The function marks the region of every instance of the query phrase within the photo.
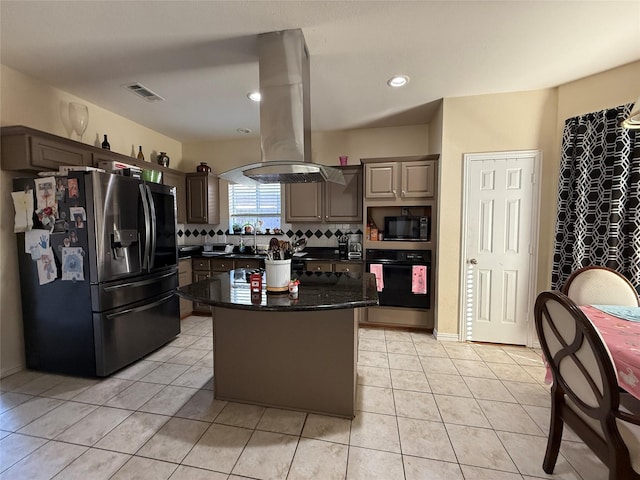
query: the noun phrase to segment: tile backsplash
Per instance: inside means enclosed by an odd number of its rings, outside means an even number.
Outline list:
[[[284,233],[280,235],[269,234],[257,235],[258,244],[268,244],[270,238],[275,237],[285,239],[291,239],[304,236],[307,240],[307,245],[313,247],[337,247],[338,243],[337,237],[344,234],[362,234],[361,224],[334,224],[300,223],[290,224],[282,223],[282,229]],[[177,231],[178,245],[202,245],[206,243],[227,243],[236,245],[240,243],[241,235],[229,234],[228,230],[221,225],[185,224],[177,224]],[[254,235],[247,234],[241,238],[252,239],[248,243],[250,246]]]

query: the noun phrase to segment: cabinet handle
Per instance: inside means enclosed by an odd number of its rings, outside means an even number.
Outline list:
[[[351,271],[350,270],[348,267],[344,270],[347,272]]]
[[[406,191],[402,190],[401,195],[402,196],[404,197],[405,196],[405,192]]]
[[[392,190],[393,195],[396,196],[397,194],[396,190]]]

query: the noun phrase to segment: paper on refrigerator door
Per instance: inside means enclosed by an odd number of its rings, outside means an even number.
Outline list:
[[[84,281],[83,264],[83,251],[82,247],[67,247],[62,249],[62,280],[80,281]]]
[[[41,256],[42,252],[50,248],[50,233],[48,230],[34,229],[25,233],[25,253],[30,253],[33,260],[38,260]]]
[[[33,222],[32,218],[34,207],[33,192],[29,190],[25,192],[11,192],[13,200],[15,213],[14,222],[14,233],[26,232],[33,227]]]
[[[56,183],[55,177],[46,177],[44,178],[40,178],[34,179],[35,189],[36,193],[37,209],[40,210],[51,209],[53,217],[57,218],[57,212]]]
[[[49,248],[41,252],[40,258],[36,262],[38,274],[39,284],[42,285],[55,281],[57,277],[58,273],[54,255],[52,249]]]

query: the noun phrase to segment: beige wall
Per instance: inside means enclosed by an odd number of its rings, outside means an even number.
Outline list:
[[[154,158],[158,151],[165,151],[171,157],[171,167],[179,167],[182,156],[181,143],[60,90],[50,87],[0,64],[0,126],[23,125],[64,137],[77,140],[77,134],[69,135],[67,130],[68,122],[67,108],[70,100],[86,104],[89,108],[89,119],[87,129],[83,136],[84,142],[100,146],[104,133],[108,135],[112,150],[128,156],[141,144],[147,160]],[[16,257],[16,242],[13,230],[13,212],[11,196],[12,178],[22,176],[18,173],[0,171],[0,197],[5,206],[0,215],[0,377],[24,368],[24,352],[18,271]]]
[[[460,249],[462,218],[463,155],[469,153],[521,150],[541,150],[543,159],[542,176],[541,212],[546,212],[554,200],[555,182],[544,175],[555,158],[554,145],[557,100],[555,89],[479,96],[444,99],[442,129],[442,152],[440,164],[440,208],[438,232],[438,285],[436,305],[436,326],[438,334],[457,335],[459,330],[460,268],[462,259]],[[540,229],[541,237],[549,235],[553,227],[544,219]],[[548,261],[548,254],[540,252],[541,265]]]
[[[438,262],[439,268],[436,317],[438,332],[457,335],[459,329],[460,251],[462,184],[462,161],[464,153],[533,149],[542,150],[542,171],[537,280],[537,292],[550,287],[553,240],[555,224],[557,182],[562,128],[567,118],[635,101],[640,93],[640,61],[547,90],[445,99],[442,120],[442,154],[441,158],[439,247]],[[434,145],[435,141],[432,135],[429,142]],[[449,264],[453,268],[442,268]]]
[[[442,143],[443,121],[444,110],[443,109],[443,101],[441,101],[437,110],[429,124],[429,154],[442,154]]]
[[[348,155],[348,165],[358,165],[361,158],[414,155],[424,155],[428,150],[428,124],[402,127],[365,129],[312,133],[312,161],[327,165],[339,165],[339,155]],[[206,161],[216,174],[246,164],[260,161],[260,144],[257,136],[247,139],[237,140],[183,143],[183,171],[194,171],[199,162]]]

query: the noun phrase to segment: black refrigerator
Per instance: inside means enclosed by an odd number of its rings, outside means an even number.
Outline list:
[[[14,180],[14,192],[32,192],[34,201],[33,231],[17,234],[26,360],[27,368],[51,372],[83,376],[106,376],[132,363],[173,339],[180,332],[179,299],[174,293],[178,283],[176,236],[176,211],[175,188],[124,176],[93,171],[89,172],[69,172],[67,176],[57,176]]]

